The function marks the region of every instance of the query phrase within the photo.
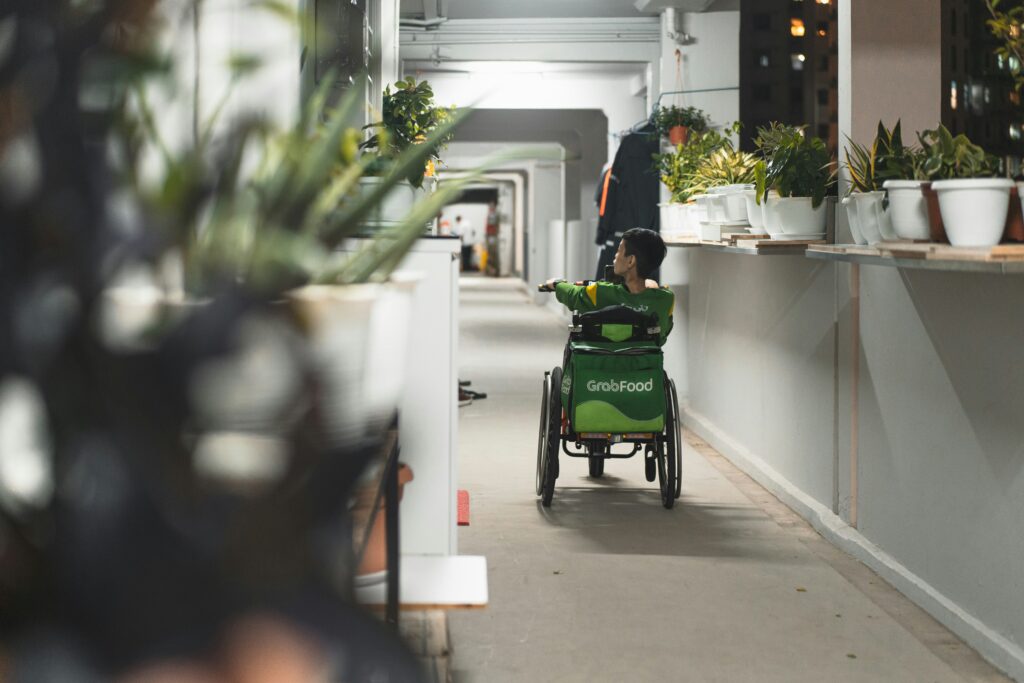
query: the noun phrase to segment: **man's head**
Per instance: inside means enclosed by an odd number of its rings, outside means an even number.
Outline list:
[[[456,221],[456,223],[458,223],[462,221],[462,217],[461,215],[457,215],[455,219]]]
[[[624,277],[634,269],[637,276],[644,279],[648,278],[661,264],[665,257],[667,249],[663,240],[658,233],[647,229],[635,228],[629,230],[624,233],[613,262],[614,274]]]

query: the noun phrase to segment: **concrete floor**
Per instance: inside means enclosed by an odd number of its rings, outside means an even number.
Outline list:
[[[792,512],[691,433],[683,457],[683,496],[671,512],[660,507],[657,485],[645,482],[640,458],[608,462],[603,480],[588,479],[586,460],[564,457],[552,507],[544,510],[533,492],[542,372],[559,363],[566,335],[562,321],[549,311],[531,304],[521,282],[464,278],[461,302],[460,376],[490,396],[460,410],[459,485],[471,494],[471,526],[460,529],[459,553],[488,556],[490,604],[486,610],[450,614],[453,666],[458,683],[516,681],[999,681],[1006,680],[963,643],[859,563],[827,543]]]

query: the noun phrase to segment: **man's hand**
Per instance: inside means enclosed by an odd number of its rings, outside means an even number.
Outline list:
[[[538,290],[544,292],[553,292],[555,289],[555,285],[561,282],[565,282],[564,278],[553,278],[546,281],[543,285],[538,286]]]

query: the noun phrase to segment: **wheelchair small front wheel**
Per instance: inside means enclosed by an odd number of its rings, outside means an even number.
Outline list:
[[[589,476],[593,478],[599,478],[603,476],[605,464],[605,458],[600,456],[588,456],[589,472]]]
[[[656,448],[657,466],[662,505],[668,510],[674,506],[675,498],[676,462],[674,455],[670,450],[666,441],[659,441]]]

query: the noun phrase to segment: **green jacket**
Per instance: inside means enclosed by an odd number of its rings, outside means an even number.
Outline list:
[[[606,282],[596,282],[586,286],[572,284],[565,282],[558,282],[554,288],[557,300],[573,311],[586,312],[620,304],[644,313],[656,313],[661,331],[660,344],[664,343],[673,326],[674,294],[668,288],[648,289],[638,294],[631,293],[625,286]]]

